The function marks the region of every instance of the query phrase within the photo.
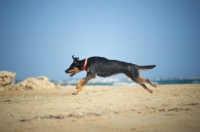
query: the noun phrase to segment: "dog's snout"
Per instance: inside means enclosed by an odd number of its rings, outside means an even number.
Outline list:
[[[65,72],[66,74],[68,70],[65,70]]]

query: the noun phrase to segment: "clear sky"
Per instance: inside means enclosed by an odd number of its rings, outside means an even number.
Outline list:
[[[158,66],[152,70],[140,73],[147,78],[154,78],[161,77],[165,78],[178,77],[195,77],[200,76],[200,0],[69,0],[0,0],[0,70],[5,70],[12,71],[17,73],[16,79],[24,79],[28,77],[35,77],[44,75],[53,80],[66,79],[70,77],[64,72],[72,62],[71,56],[74,55],[82,59],[94,56],[102,56],[107,58],[125,61],[140,65],[148,65],[155,64]],[[87,74],[84,72],[72,78],[82,78]]]

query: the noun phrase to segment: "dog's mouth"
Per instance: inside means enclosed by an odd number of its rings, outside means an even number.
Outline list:
[[[71,78],[74,74],[75,76],[75,71],[69,71],[68,73]]]

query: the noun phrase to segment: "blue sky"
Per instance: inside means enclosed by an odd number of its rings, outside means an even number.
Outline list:
[[[17,73],[16,79],[24,79],[28,77],[35,77],[44,75],[53,80],[66,79],[70,78],[64,72],[72,62],[72,55],[78,56],[81,60],[92,56],[102,56],[107,58],[125,61],[140,65],[148,65],[155,64],[158,66],[154,69],[149,71],[141,72],[142,76],[148,78],[154,78],[161,77],[165,78],[178,77],[195,77],[200,76],[200,10],[200,0],[107,0],[70,0],[72,1],[64,0],[0,0],[0,70],[5,70],[12,71]],[[76,74],[73,78],[82,78],[87,74],[83,71],[80,75]]]

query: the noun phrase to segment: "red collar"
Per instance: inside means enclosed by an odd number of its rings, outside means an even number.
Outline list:
[[[85,59],[83,70],[86,70],[87,63],[87,59]]]

